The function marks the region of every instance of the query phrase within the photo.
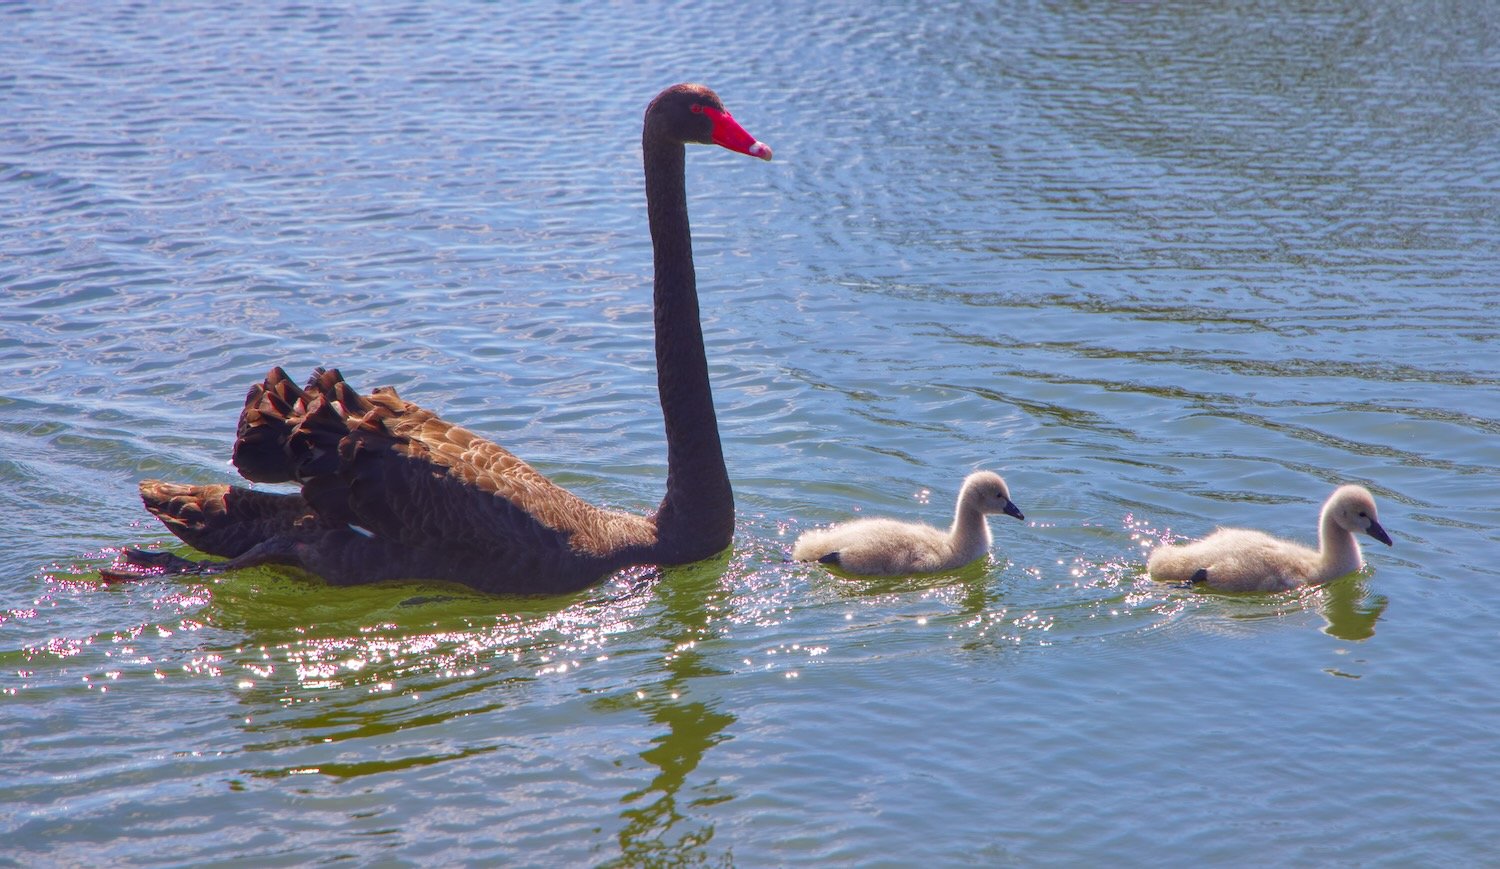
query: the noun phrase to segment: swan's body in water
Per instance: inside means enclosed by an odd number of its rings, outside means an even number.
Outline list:
[[[992,543],[986,516],[1000,512],[1020,520],[1025,518],[1012,499],[1003,478],[993,472],[980,471],[967,476],[959,495],[952,526],[946,532],[930,525],[879,518],[861,519],[803,533],[795,542],[792,553],[794,559],[819,562],[849,574],[865,576],[896,576],[958,569],[986,555]]]
[[[1158,546],[1148,558],[1148,572],[1156,580],[1183,583],[1202,583],[1219,590],[1245,592],[1269,592],[1325,583],[1360,569],[1364,561],[1355,534],[1364,533],[1389,546],[1393,542],[1379,522],[1373,496],[1362,486],[1346,485],[1335,490],[1323,506],[1320,517],[1318,550],[1252,530],[1223,528],[1203,539],[1185,544]]]
[[[713,91],[695,84],[664,89],[646,109],[642,139],[649,223],[653,247],[656,363],[667,444],[666,496],[653,514],[643,516],[596,508],[556,485],[508,451],[383,389],[361,396],[334,370],[319,370],[301,390],[278,368],[250,390],[239,423],[233,463],[249,481],[300,483],[300,493],[276,494],[223,485],[191,486],[148,480],[139,484],[144,504],[171,532],[198,550],[231,559],[226,562],[192,562],[167,554],[131,552],[128,562],[176,571],[217,571],[264,564],[294,565],[321,576],[334,585],[397,579],[441,579],[496,593],[562,593],[586,587],[625,565],[690,563],[713,555],[730,545],[734,524],[733,499],[717,429],[700,322],[685,191],[685,143],[714,144],[769,161],[772,152],[734,121]]]

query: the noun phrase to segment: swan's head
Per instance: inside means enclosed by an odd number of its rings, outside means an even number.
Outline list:
[[[645,126],[647,139],[656,134],[684,143],[716,144],[733,151],[769,161],[772,157],[772,149],[756,139],[739,125],[724,107],[717,94],[701,84],[677,84],[661,92],[647,108]]]
[[[1340,526],[1353,533],[1363,533],[1389,546],[1393,545],[1391,538],[1379,522],[1374,498],[1368,490],[1359,485],[1346,485],[1337,489],[1330,497],[1324,509],[1324,515],[1330,517]]]
[[[967,476],[959,497],[960,508],[971,508],[983,514],[993,514],[1002,513],[1024,521],[1024,515],[1011,499],[1007,484],[998,474],[988,471],[979,471]]]

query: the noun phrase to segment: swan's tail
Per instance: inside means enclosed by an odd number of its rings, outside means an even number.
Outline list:
[[[316,369],[305,387],[299,389],[280,367],[273,368],[262,383],[250,388],[239,421],[232,462],[246,479],[257,482],[280,482],[303,481],[337,472],[339,444],[352,428],[371,408],[370,402],[347,385],[337,369]]]
[[[184,485],[146,479],[138,485],[145,508],[158,518],[170,532],[197,550],[214,555],[233,558],[271,537],[291,532],[310,512],[302,495],[265,493],[226,485]]]

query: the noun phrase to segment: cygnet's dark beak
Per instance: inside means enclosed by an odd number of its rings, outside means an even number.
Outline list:
[[[1013,501],[1008,501],[1003,511],[1007,515],[1023,521],[1025,517],[1021,511]]]
[[[1368,535],[1388,546],[1393,546],[1392,540],[1388,534],[1378,522],[1372,519],[1369,526],[1365,531]]]

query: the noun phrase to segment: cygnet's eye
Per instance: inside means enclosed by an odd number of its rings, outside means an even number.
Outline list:
[[[1359,517],[1364,518],[1368,518],[1368,515],[1366,511],[1360,511],[1358,514]]]

